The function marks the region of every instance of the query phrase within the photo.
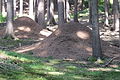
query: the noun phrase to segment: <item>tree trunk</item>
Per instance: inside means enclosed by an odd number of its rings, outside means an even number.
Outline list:
[[[22,16],[23,14],[23,0],[20,0],[20,9],[19,16]]]
[[[47,23],[50,24],[50,16],[51,18],[50,11],[50,3],[51,5],[50,1],[52,0],[47,0]]]
[[[7,1],[3,0],[2,11],[2,15],[4,16],[8,15],[6,13],[6,6],[7,8],[6,3],[6,2]]]
[[[58,10],[58,0],[54,0],[54,7],[56,13]]]
[[[0,15],[2,12],[2,0],[0,0]]]
[[[67,20],[65,19],[67,19],[66,12],[66,0],[64,0],[64,19],[66,24]]]
[[[14,18],[16,15],[16,0],[12,0],[14,1]]]
[[[120,47],[120,23],[119,25],[119,49]],[[120,0],[118,0],[118,8],[120,14]],[[120,17],[119,15],[119,19],[120,21]]]
[[[112,0],[108,0],[108,13],[109,15],[113,13],[111,11],[110,8],[112,8],[112,6],[110,2]]]
[[[34,4],[34,0],[29,0],[29,17],[33,19],[34,21],[34,10],[33,12]]]
[[[70,19],[70,15],[69,14],[70,8],[69,1],[67,0],[65,0],[65,11],[64,9],[65,13],[64,11],[65,15],[64,13],[65,22],[68,22]]]
[[[92,3],[91,2],[93,1],[89,0],[89,22],[91,25],[92,21]]]
[[[78,3],[79,10],[83,11],[81,10],[83,10],[83,6],[84,0],[78,0],[79,5]]]
[[[14,13],[13,8],[14,10],[13,5],[13,0],[8,0],[7,5],[7,25],[5,35],[6,33],[5,37],[12,37],[13,38],[14,37],[13,26],[13,15]]]
[[[91,0],[91,7],[92,13],[91,11],[92,17],[91,15],[92,19],[92,43],[93,53],[93,57],[99,58],[103,56],[102,55],[101,45],[99,32],[98,21],[98,0]]]
[[[64,17],[64,0],[58,0],[58,25],[60,26],[65,22]]]
[[[119,17],[118,4],[118,0],[113,0],[113,11],[114,19],[114,23],[113,30],[118,31],[119,31],[119,25],[120,25],[119,21]]]
[[[34,10],[35,14],[34,12],[35,16],[35,20],[38,24],[38,12],[37,14],[38,10],[37,12],[38,8],[38,0],[35,0],[34,7],[35,12]]]
[[[104,3],[105,7],[104,5],[105,9],[105,23],[103,23],[107,26],[109,26],[109,18],[108,20],[109,14],[109,1],[108,0],[104,0]]]
[[[77,10],[78,0],[75,0],[74,3],[74,22],[78,22],[78,17]]]
[[[55,25],[56,23],[54,17],[54,5],[53,0],[47,0],[47,22],[48,24],[52,24]]]
[[[45,0],[38,0],[38,24],[44,28],[46,28],[45,19],[44,6],[45,1],[44,3]]]

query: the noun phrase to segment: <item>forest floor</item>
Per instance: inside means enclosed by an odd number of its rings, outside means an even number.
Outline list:
[[[24,53],[29,52],[36,56],[43,57],[51,57],[59,59],[67,59],[80,60],[84,60],[88,59],[88,57],[92,55],[91,32],[90,24],[84,21],[77,23],[72,22],[62,25],[59,29],[57,25],[53,26],[48,26],[47,29],[42,29],[42,27],[31,19],[27,17],[22,17],[17,19],[16,19],[14,23],[14,27],[15,35],[20,39],[16,41],[15,41],[7,39],[0,39],[0,49],[5,50],[10,50],[15,51],[20,53]],[[104,24],[100,24],[100,32],[102,47],[102,51],[104,55],[105,56],[111,58],[120,56],[119,41],[119,33],[117,32],[110,31],[110,30],[106,28],[109,28],[102,25]],[[5,29],[1,28],[0,31],[1,32],[0,35],[3,36],[5,31]]]
[[[59,29],[57,25],[53,26],[49,25],[46,29],[42,29],[42,27],[31,19],[27,17],[23,17],[15,20],[14,24],[14,28],[15,34],[19,39],[17,40],[7,39],[3,39],[5,29],[4,27],[0,27],[0,49],[3,51],[0,51],[0,80],[32,80],[83,80],[119,80],[118,76],[120,71],[120,56],[119,41],[118,32],[113,31],[115,32],[109,30],[108,27],[103,26],[103,24],[100,24],[100,32],[101,40],[102,52],[104,56],[102,60],[101,64],[97,63],[96,59],[90,56],[92,55],[91,30],[89,23],[83,21],[79,23],[70,22],[63,25],[62,25]],[[15,71],[11,71],[13,70],[13,67]],[[15,52],[10,52],[13,51]]]
[[[5,51],[0,51],[0,80],[119,80],[120,78],[120,67],[117,65],[112,65],[108,67],[106,67],[102,66],[103,64],[98,64],[91,61],[73,61],[68,60],[54,59],[50,57],[46,58],[41,58],[32,56],[32,54],[20,54],[15,52]],[[101,65],[101,67],[99,66]]]

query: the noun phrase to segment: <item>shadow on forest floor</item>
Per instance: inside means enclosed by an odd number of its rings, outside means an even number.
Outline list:
[[[74,61],[66,60],[54,59],[51,57],[45,58],[41,58],[33,57],[32,55],[24,54],[19,54],[14,52],[0,51],[0,79],[5,80],[119,80],[120,70],[120,65],[114,65],[110,67],[101,67],[93,62],[89,61]]]
[[[118,60],[116,59],[112,62],[106,67],[102,67],[106,64],[111,60],[113,55],[119,55],[119,51],[120,52],[116,45],[117,43],[114,39],[110,41],[105,41],[105,39],[102,43],[103,47],[104,50],[102,51],[107,53],[105,54],[109,56],[108,57],[104,59],[102,64],[98,64],[96,63],[94,58],[89,58],[86,60],[82,60],[64,59],[55,59],[51,56],[45,57],[46,58],[39,57],[35,57],[33,56],[33,52],[29,51],[25,54],[19,54],[15,52],[8,52],[10,51],[9,50],[18,48],[21,47],[24,51],[26,46],[28,50],[29,48],[30,50],[30,46],[34,46],[38,45],[38,48],[41,43],[41,40],[40,42],[36,40],[31,39],[27,38],[29,39],[21,39],[16,41],[7,39],[0,39],[0,48],[3,50],[8,50],[8,51],[0,51],[0,79],[3,80],[119,80],[120,70],[120,63],[118,58]],[[69,38],[67,37],[68,42],[69,41],[72,41],[76,43],[76,37],[75,39]],[[66,31],[71,33],[74,29],[67,29],[70,27],[68,26],[69,27],[65,29]],[[57,40],[61,39],[65,40],[66,40],[66,38],[64,39],[63,36]],[[87,26],[87,24],[83,24],[81,25]],[[79,30],[78,28],[77,30]],[[64,33],[63,31],[62,33]],[[115,42],[115,44],[113,43]],[[79,55],[78,57],[80,57]],[[66,32],[65,33],[66,35]],[[111,58],[108,58],[109,57]]]

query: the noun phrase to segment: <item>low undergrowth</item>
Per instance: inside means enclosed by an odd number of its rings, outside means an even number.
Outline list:
[[[101,67],[95,67],[94,64],[88,64],[88,62],[84,61],[73,61],[65,60],[53,59],[52,57],[44,58],[33,57],[32,55],[21,54],[13,52],[4,51],[0,51],[0,80],[119,80],[120,78],[120,67],[118,64],[117,67],[112,68],[112,67],[103,68]]]
[[[29,45],[30,45],[37,42],[39,41],[35,41],[32,39],[17,39],[19,40],[8,39],[0,38],[0,49],[5,50],[9,50],[18,48],[22,46]]]

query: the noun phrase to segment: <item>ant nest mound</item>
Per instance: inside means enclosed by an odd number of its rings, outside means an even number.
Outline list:
[[[80,59],[85,59],[90,56],[92,52],[91,41],[91,30],[87,27],[79,23],[75,23],[71,22],[73,23],[68,23],[64,24],[54,32],[53,33],[53,34],[48,37],[41,43],[37,49],[33,50],[33,54],[37,56],[43,57],[47,57],[52,56],[53,58],[62,59],[75,59],[73,60]]]
[[[29,38],[38,37],[39,33],[39,32],[42,28],[40,25],[30,18],[28,17],[22,16],[24,17],[20,17],[16,19],[15,19],[14,23],[13,21],[15,35],[19,38]]]

